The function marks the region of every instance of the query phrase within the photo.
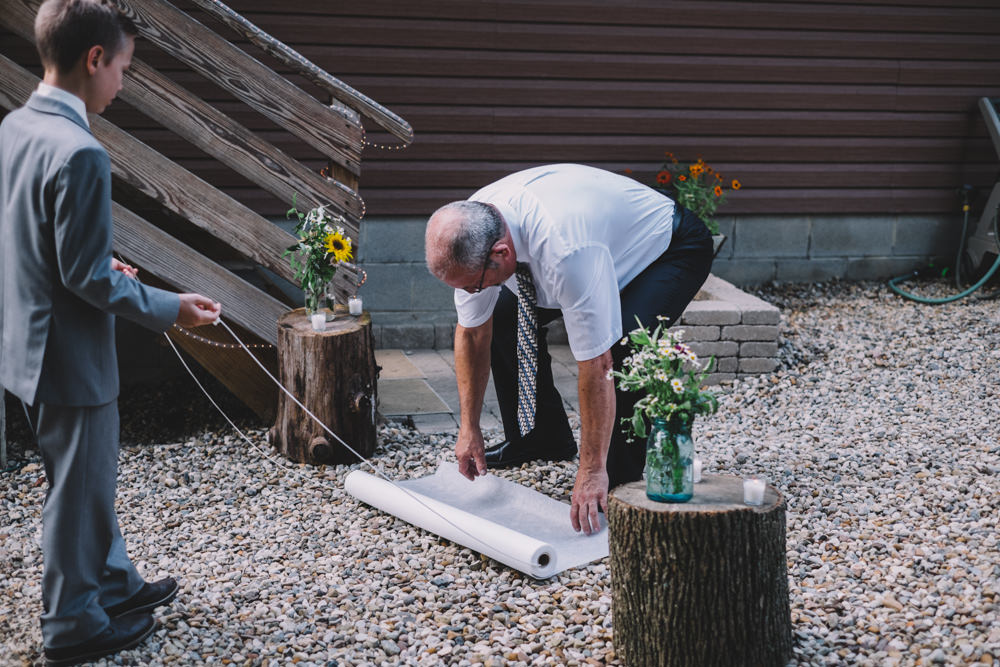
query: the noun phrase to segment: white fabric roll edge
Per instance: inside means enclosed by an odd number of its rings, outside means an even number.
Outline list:
[[[555,549],[551,545],[491,521],[441,502],[409,489],[405,490],[390,482],[357,469],[347,476],[344,483],[346,491],[366,504],[393,515],[409,523],[494,559],[537,579],[549,578],[558,572]]]

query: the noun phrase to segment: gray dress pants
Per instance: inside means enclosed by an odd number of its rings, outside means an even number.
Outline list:
[[[43,579],[42,583],[43,611],[41,622],[44,647],[59,648],[84,642],[103,631],[111,622],[104,608],[127,600],[139,591],[144,581],[128,557],[114,508],[117,480],[119,443],[119,419],[117,401],[100,406],[72,407],[39,403],[25,408],[42,454],[48,485],[42,516]]]

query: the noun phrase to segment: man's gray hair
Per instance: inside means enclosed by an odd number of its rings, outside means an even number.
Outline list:
[[[449,236],[439,238],[443,245],[442,252],[436,254],[429,266],[431,273],[441,279],[457,267],[466,271],[481,270],[485,263],[494,244],[504,236],[504,222],[502,217],[494,207],[481,202],[463,200],[447,204],[439,209],[430,217],[434,218],[440,214],[448,215],[457,221],[451,228]]]

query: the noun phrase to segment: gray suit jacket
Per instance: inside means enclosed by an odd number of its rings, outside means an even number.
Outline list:
[[[9,113],[0,125],[0,384],[30,405],[39,402],[71,406],[99,406],[116,399],[119,389],[113,318],[118,314],[156,331],[163,331],[175,321],[179,310],[178,295],[144,285],[110,268],[112,246],[111,181],[109,156],[82,121],[66,104],[34,93],[25,107]]]

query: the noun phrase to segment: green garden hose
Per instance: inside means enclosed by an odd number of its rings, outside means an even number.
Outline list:
[[[901,282],[921,275],[919,269],[908,274],[890,279],[888,283],[891,290],[903,297],[920,303],[931,304],[941,304],[953,302],[964,298],[974,293],[989,281],[1000,266],[1000,254],[994,263],[981,279],[967,289],[957,294],[948,297],[934,298],[924,297],[905,291],[897,285]],[[969,213],[969,205],[967,199],[963,206],[964,216],[962,236],[956,261],[956,281],[959,280],[961,264]],[[998,224],[999,215],[995,214],[993,222],[995,239],[1000,239]]]

